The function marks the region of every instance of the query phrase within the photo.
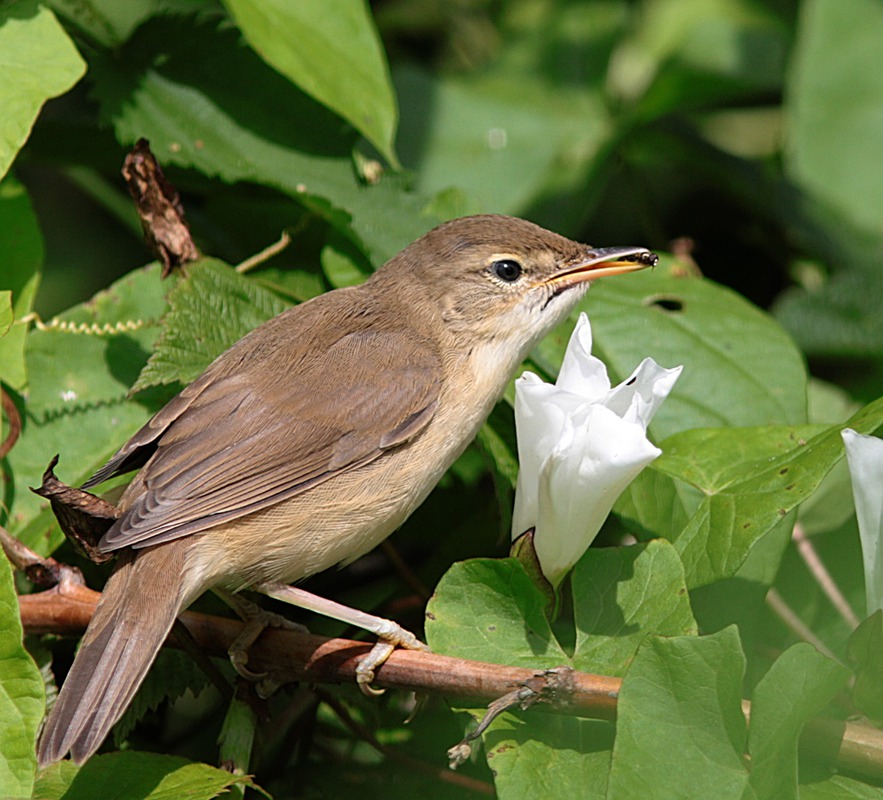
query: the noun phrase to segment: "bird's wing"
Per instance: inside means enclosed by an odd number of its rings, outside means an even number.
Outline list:
[[[200,531],[269,506],[296,495],[340,473],[374,460],[387,450],[412,439],[427,425],[437,407],[442,364],[431,342],[406,329],[380,330],[358,326],[335,337],[328,347],[292,347],[300,353],[248,358],[236,357],[237,369],[223,369],[221,377],[199,379],[166,407],[114,457],[118,468],[138,455],[140,448],[155,449],[137,479],[140,490],[101,541],[102,550],[149,546]]]

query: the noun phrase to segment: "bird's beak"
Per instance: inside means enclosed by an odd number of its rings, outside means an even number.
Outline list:
[[[566,267],[549,278],[545,283],[554,289],[556,294],[577,284],[603,277],[631,272],[655,266],[658,261],[658,256],[645,248],[635,247],[610,247],[587,250],[584,257]]]

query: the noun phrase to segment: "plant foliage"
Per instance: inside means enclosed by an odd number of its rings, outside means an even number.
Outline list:
[[[801,731],[818,715],[874,726],[883,718],[881,613],[865,614],[861,556],[840,430],[874,434],[883,426],[883,138],[882,5],[876,0],[610,0],[435,3],[431,0],[307,1],[9,0],[0,7],[0,373],[5,398],[0,441],[17,439],[0,463],[0,523],[32,550],[81,566],[97,588],[105,575],[67,546],[47,504],[30,491],[56,452],[63,481],[81,483],[167,400],[239,336],[295,302],[360,280],[415,238],[443,220],[478,211],[519,215],[593,245],[636,244],[668,252],[657,269],[595,286],[579,308],[592,318],[596,352],[618,382],[645,356],[685,371],[649,429],[663,453],[623,494],[598,541],[575,567],[554,614],[519,560],[505,558],[516,463],[510,390],[475,444],[392,541],[433,595],[428,604],[426,639],[438,653],[540,670],[563,666],[623,678],[616,723],[537,710],[507,711],[490,723],[460,785],[427,776],[446,769],[446,752],[483,713],[430,701],[407,726],[408,697],[368,700],[346,686],[327,696],[306,686],[277,692],[259,711],[222,697],[176,657],[159,664],[117,732],[127,749],[35,773],[34,745],[44,709],[43,645],[50,644],[59,679],[72,652],[62,641],[22,637],[12,572],[0,563],[0,796],[50,798],[271,796],[460,797],[481,786],[503,798],[883,798],[883,755],[865,771],[839,775],[834,756],[799,758]],[[143,253],[140,227],[118,172],[128,149],[143,136],[179,192],[203,258],[165,282]],[[386,613],[412,591],[375,555],[332,577],[318,576],[307,587],[349,604]],[[526,366],[550,379],[556,373],[576,316],[541,343]],[[836,611],[801,544],[807,536],[853,614]],[[292,244],[237,271],[286,231]],[[319,633],[344,634],[334,622],[308,620]],[[401,620],[422,633],[419,614]]]

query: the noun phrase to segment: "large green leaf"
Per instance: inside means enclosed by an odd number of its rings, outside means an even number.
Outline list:
[[[788,32],[773,12],[750,0],[646,0],[635,7],[610,71],[609,82],[613,92],[635,105],[635,113],[643,118],[708,106],[716,106],[763,91],[776,91],[781,84],[788,44]]]
[[[719,800],[742,798],[748,775],[743,759],[747,736],[746,723],[740,706],[745,662],[736,628],[732,627],[710,636],[698,637],[651,638],[642,645],[623,682],[617,708],[617,730],[607,799],[647,797],[713,797]]]
[[[508,214],[524,213],[546,188],[556,169],[564,169],[569,176],[581,175],[611,135],[611,125],[600,94],[578,91],[549,93],[548,87],[520,71],[475,78],[461,78],[432,75],[412,67],[400,69],[394,77],[402,99],[403,129],[398,144],[404,163],[414,169],[417,189],[429,194],[454,186],[466,192],[483,211]]]
[[[31,311],[40,277],[39,271],[43,260],[43,247],[41,235],[26,190],[13,179],[6,179],[0,185],[0,270],[2,274],[2,288],[12,290],[12,312],[16,322],[0,342],[0,376],[5,383],[19,391],[24,390],[27,380],[24,352],[28,323],[22,319]]]
[[[265,61],[309,94],[348,121],[368,139],[391,163],[396,164],[394,146],[397,118],[397,108],[381,43],[365,0],[343,0],[330,4],[317,0],[302,0],[293,3],[286,0],[224,0],[247,40]]]
[[[801,4],[796,49],[789,73],[785,108],[788,116],[787,170],[798,183],[846,216],[856,225],[881,237],[883,233],[883,187],[874,166],[883,161],[883,72],[879,69],[878,46],[883,36],[883,6],[876,0],[855,0],[845,3],[834,0],[808,0]]]
[[[49,8],[33,0],[19,0],[0,5],[0,106],[3,110],[0,116],[0,179],[4,176],[17,153],[27,139],[37,115],[46,100],[64,93],[80,79],[85,71],[85,64],[71,41]]]
[[[650,638],[642,645],[623,682],[618,704],[617,725],[608,799],[650,796],[669,797],[685,796],[764,800],[785,800],[798,797],[797,753],[799,736],[805,723],[824,708],[848,678],[848,669],[824,657],[804,643],[790,648],[777,660],[755,688],[748,730],[740,707],[745,661],[735,625],[708,637]],[[750,754],[750,769],[744,757],[746,751]]]
[[[9,562],[3,555],[0,559],[0,755],[0,797],[9,798],[30,797],[36,765],[35,747],[38,728],[43,715],[44,705],[43,680],[34,662],[22,645],[22,631],[17,598]]]
[[[646,535],[665,536],[673,541],[685,564],[688,584],[691,588],[732,576],[744,561],[752,546],[777,526],[787,514],[816,490],[824,477],[844,456],[840,432],[842,425],[826,426],[696,429],[671,436],[662,443],[664,454],[640,476],[617,505],[616,510]],[[861,410],[847,424],[863,434],[872,432],[883,423],[883,398]]]

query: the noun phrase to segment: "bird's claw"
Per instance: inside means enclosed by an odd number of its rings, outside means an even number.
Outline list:
[[[369,697],[382,695],[386,690],[371,686],[374,680],[376,670],[385,663],[395,649],[399,647],[406,649],[426,652],[430,652],[429,647],[410,632],[394,623],[389,622],[390,628],[381,633],[379,639],[368,654],[360,660],[356,668],[356,682],[362,692]]]

